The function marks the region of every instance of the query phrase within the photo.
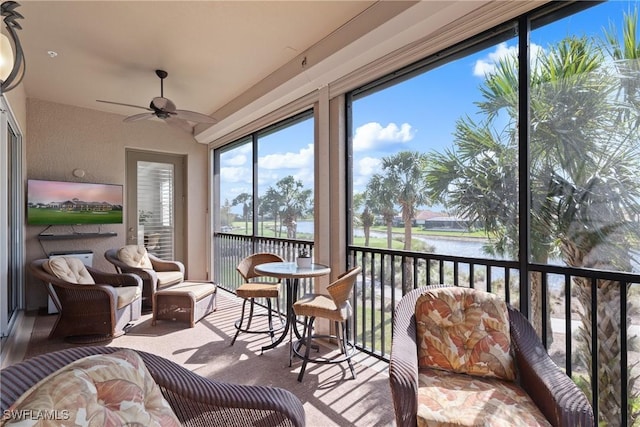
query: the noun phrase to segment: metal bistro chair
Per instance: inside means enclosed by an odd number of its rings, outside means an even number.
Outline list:
[[[293,304],[293,309],[296,315],[305,317],[303,337],[293,345],[292,350],[303,362],[298,378],[301,383],[308,362],[319,363],[340,363],[347,360],[353,379],[357,378],[351,358],[355,352],[355,346],[348,341],[349,330],[348,323],[352,314],[352,309],[349,299],[358,275],[361,271],[361,267],[354,267],[340,275],[337,279],[326,288],[329,295],[315,294],[307,294]],[[317,338],[337,339],[343,356],[334,358],[318,357],[310,358],[310,350],[312,346],[312,341]],[[317,317],[325,318],[335,322],[335,335],[327,335],[313,334],[313,323]],[[306,348],[304,354],[299,351],[303,344]]]
[[[240,332],[256,334],[270,334],[273,341],[275,331],[283,328],[285,324],[281,316],[279,300],[280,298],[281,280],[266,279],[259,273],[255,272],[255,267],[261,264],[273,262],[284,262],[284,259],[274,253],[255,253],[243,259],[236,268],[245,282],[235,291],[238,297],[244,298],[241,317],[239,320],[235,322],[236,332],[232,340],[230,345],[233,346]],[[254,316],[268,316],[268,329],[251,330],[251,324]],[[254,314],[255,298],[265,298],[267,303],[267,314]],[[273,321],[271,299],[276,298],[276,306],[280,325],[276,327],[273,326]],[[250,309],[246,327],[243,326],[245,319],[245,311],[247,302],[250,302]]]

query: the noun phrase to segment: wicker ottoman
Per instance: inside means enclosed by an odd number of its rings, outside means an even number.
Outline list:
[[[184,282],[159,290],[154,295],[152,325],[155,325],[157,320],[168,320],[189,322],[190,327],[194,327],[196,322],[216,309],[216,286],[213,282],[185,281]]]

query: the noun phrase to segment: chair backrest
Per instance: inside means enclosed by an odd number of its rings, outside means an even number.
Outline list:
[[[140,245],[129,245],[122,247],[118,250],[117,255],[119,260],[124,263],[131,267],[138,268],[153,269],[153,266],[149,258],[147,251],[145,247]]]
[[[48,273],[66,282],[74,284],[95,284],[94,279],[88,271],[83,263],[80,259],[72,257],[55,257],[41,263],[42,269]]]
[[[147,249],[147,251],[153,250],[157,251],[160,247],[160,240],[161,236],[160,233],[151,233],[153,234],[149,234],[148,239],[145,246]]]
[[[262,252],[250,255],[240,261],[236,269],[247,283],[250,279],[263,276],[255,271],[255,266],[262,264],[273,262],[284,262],[284,259],[278,255],[273,253]]]
[[[418,366],[427,367],[484,377],[494,377],[510,381],[515,380],[515,366],[511,351],[509,313],[505,302],[494,294],[470,288],[458,287],[443,287],[428,290],[417,298],[415,307],[416,335],[418,342]]]
[[[327,288],[327,290],[337,307],[340,307],[347,302],[355,284],[358,275],[362,269],[360,266],[356,266],[343,273],[332,283]]]

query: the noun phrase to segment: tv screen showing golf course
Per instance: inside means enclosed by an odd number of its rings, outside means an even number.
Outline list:
[[[28,180],[27,187],[27,223],[31,225],[69,225],[92,224],[118,224],[123,223],[123,186],[115,184],[87,183],[43,180]]]

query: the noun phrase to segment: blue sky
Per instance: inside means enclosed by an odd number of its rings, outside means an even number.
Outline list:
[[[474,102],[481,100],[479,89],[486,72],[490,72],[498,59],[517,50],[516,38],[439,67],[409,80],[358,100],[354,103],[353,114],[354,144],[354,192],[362,191],[371,175],[379,169],[380,158],[404,150],[414,150],[422,152],[439,151],[452,146],[452,133],[457,119],[467,114],[477,118]],[[312,119],[261,138],[259,148],[259,194],[285,176],[291,175],[302,181],[306,188],[313,188],[313,124]],[[568,35],[581,36],[601,36],[604,30],[612,20],[619,31],[622,26],[622,14],[640,5],[640,1],[610,1],[535,30],[530,37],[533,55]],[[243,192],[251,193],[251,152],[246,150],[238,149],[221,157],[222,174],[224,185],[221,190],[221,200],[230,199]]]

